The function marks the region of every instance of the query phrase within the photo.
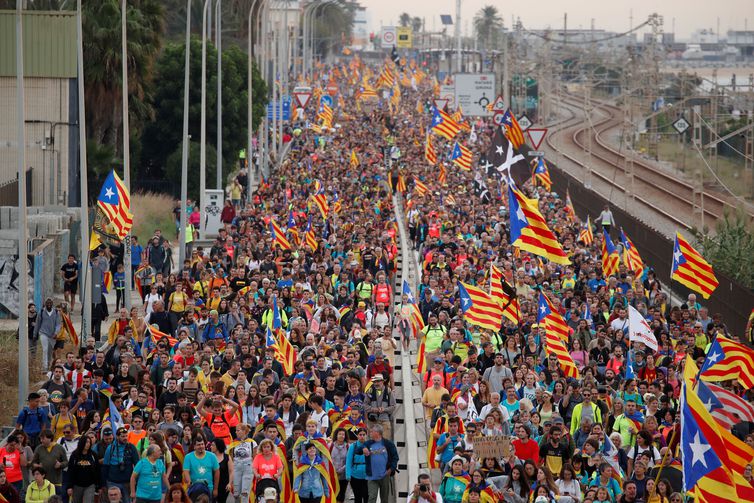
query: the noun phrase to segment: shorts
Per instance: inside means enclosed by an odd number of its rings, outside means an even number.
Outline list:
[[[56,340],[55,342],[54,349],[64,349],[65,341],[66,340]]]
[[[77,292],[78,283],[76,282],[71,283],[67,282],[64,282],[64,292],[68,293],[69,292],[74,294],[78,293]]]

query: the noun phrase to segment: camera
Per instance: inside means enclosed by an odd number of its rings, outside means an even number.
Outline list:
[[[425,484],[421,484],[419,487],[420,492],[422,492],[423,493],[428,491],[429,489],[428,485]]]

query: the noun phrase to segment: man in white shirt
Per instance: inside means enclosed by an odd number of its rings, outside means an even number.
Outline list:
[[[482,421],[494,410],[500,411],[503,421],[509,421],[510,417],[508,410],[504,407],[501,406],[501,398],[499,393],[494,392],[490,394],[490,403],[486,404],[482,409],[479,415],[479,419]]]

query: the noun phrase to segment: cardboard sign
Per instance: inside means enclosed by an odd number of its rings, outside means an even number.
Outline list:
[[[471,438],[471,442],[473,443],[473,451],[475,456],[480,460],[487,457],[497,459],[510,457],[511,449],[510,438],[506,436],[476,436]]]

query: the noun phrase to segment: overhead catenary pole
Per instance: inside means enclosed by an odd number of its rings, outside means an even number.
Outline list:
[[[253,52],[252,38],[252,15],[256,6],[257,0],[253,0],[248,15],[248,39],[247,86],[247,149],[246,153],[247,167],[247,202],[251,201],[253,183],[252,176],[253,171],[252,138],[254,133],[253,124],[253,84],[252,80],[253,72],[253,60],[252,56]]]
[[[80,276],[82,311],[82,321],[79,340],[83,346],[91,332],[92,300],[90,253],[89,247],[90,237],[88,206],[88,190],[86,132],[84,81],[83,46],[82,0],[77,0],[77,39],[78,49],[77,62],[78,70],[77,74],[78,100],[79,161],[80,171],[80,217],[81,221],[80,238],[81,242],[80,271]]]
[[[456,0],[456,23],[455,27],[456,47],[456,72],[460,73],[462,69],[461,64],[461,0]]]
[[[216,9],[216,37],[217,59],[217,145],[216,189],[223,190],[222,182],[223,160],[222,137],[222,64],[222,0],[217,0]]]
[[[200,139],[200,168],[199,172],[200,182],[199,203],[200,221],[198,230],[202,233],[202,238],[204,238],[205,224],[205,214],[206,202],[205,198],[206,186],[206,147],[207,139],[206,128],[207,116],[206,96],[207,92],[206,88],[207,80],[207,44],[208,32],[211,27],[208,24],[208,17],[211,5],[211,0],[205,0],[203,5],[202,24],[202,44],[201,67],[201,82]]]
[[[122,85],[122,105],[123,155],[124,183],[126,190],[130,192],[130,141],[128,81],[127,18],[127,0],[121,0],[121,23],[122,49],[121,53]],[[129,232],[123,242],[124,253],[123,257],[126,279],[125,279],[124,302],[125,308],[130,312],[132,302],[131,301],[131,277],[132,279],[131,233]]]
[[[16,5],[16,75],[17,97],[17,127],[18,201],[18,255],[19,287],[18,292],[19,346],[18,397],[19,411],[23,408],[26,402],[29,384],[29,349],[28,326],[26,318],[28,299],[27,224],[27,215],[25,159],[25,111],[23,49],[23,0],[17,0]]]
[[[191,26],[190,9],[192,0],[187,0],[186,24],[185,59],[184,82],[184,98],[183,121],[183,139],[181,174],[180,228],[179,235],[179,267],[182,267],[185,259],[186,245],[186,230],[187,188],[189,141],[188,127],[189,119],[190,63],[190,48]]]

